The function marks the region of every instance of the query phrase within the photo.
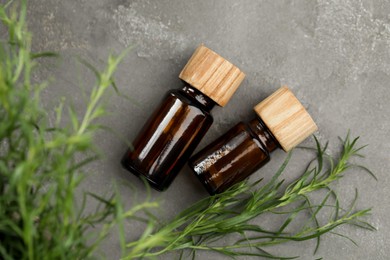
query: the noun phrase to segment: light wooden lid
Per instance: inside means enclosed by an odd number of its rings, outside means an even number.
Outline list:
[[[183,80],[209,97],[219,105],[223,107],[227,104],[231,97],[244,79],[245,75],[240,69],[236,67],[231,63],[213,51],[201,44],[196,50],[186,65],[180,73],[179,78]]]
[[[283,86],[267,98],[254,107],[255,111],[260,117],[285,151],[289,151],[317,130],[317,126],[309,114],[303,106],[290,90],[287,86]]]

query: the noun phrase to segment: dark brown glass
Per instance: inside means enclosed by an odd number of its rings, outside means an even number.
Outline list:
[[[224,191],[233,185],[243,180],[260,168],[270,160],[270,152],[277,148],[279,144],[265,125],[261,119],[257,117],[248,123],[240,122],[226,133],[207,146],[191,158],[189,162],[190,167],[203,184],[209,193],[213,195]]]
[[[152,187],[160,191],[166,190],[188,159],[209,128],[213,121],[210,111],[216,103],[199,91],[189,85],[185,85],[185,87],[179,90],[171,90],[143,127],[133,143],[133,149],[128,149],[121,162],[123,167],[138,176],[143,176],[150,183]]]

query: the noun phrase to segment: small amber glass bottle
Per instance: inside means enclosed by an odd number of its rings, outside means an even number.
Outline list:
[[[257,117],[247,123],[240,122],[226,133],[200,151],[190,159],[189,165],[211,195],[223,192],[233,185],[243,180],[260,168],[270,160],[270,152],[279,147],[286,151],[289,151],[318,129],[317,126],[303,106],[289,89],[284,86],[254,107]]]
[[[121,162],[124,168],[138,176],[143,176],[150,184],[154,188],[161,191],[166,189],[177,175],[209,128],[213,121],[210,111],[216,105],[224,106],[235,92],[246,75],[232,64],[211,50],[201,44],[196,50],[178,77],[185,82],[183,89],[170,91],[143,127],[133,143],[133,148],[128,149]]]

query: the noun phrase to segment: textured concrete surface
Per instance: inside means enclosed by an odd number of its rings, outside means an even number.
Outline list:
[[[44,101],[49,111],[59,96],[67,96],[81,112],[84,107],[80,87],[80,82],[88,92],[94,78],[75,62],[75,57],[81,57],[101,67],[110,52],[119,52],[131,44],[136,46],[117,70],[116,78],[119,90],[138,101],[132,102],[112,94],[107,106],[113,114],[102,121],[131,141],[167,90],[182,86],[177,75],[197,45],[204,43],[237,65],[247,74],[247,78],[226,107],[214,109],[215,123],[202,142],[199,149],[241,120],[246,120],[253,116],[252,107],[283,84],[289,85],[313,116],[320,129],[317,134],[321,141],[331,140],[330,152],[337,152],[337,136],[344,136],[350,128],[353,135],[361,136],[361,144],[367,144],[365,164],[377,174],[378,182],[359,171],[352,171],[336,185],[344,204],[350,202],[356,186],[360,190],[358,208],[373,207],[373,214],[368,220],[378,228],[378,232],[370,232],[348,226],[341,227],[337,231],[353,238],[359,246],[355,246],[349,241],[338,236],[326,235],[317,254],[313,256],[315,242],[290,243],[269,250],[282,255],[298,255],[303,259],[389,259],[390,251],[389,195],[390,143],[390,2],[386,0],[331,0],[235,1],[231,0],[215,1],[164,0],[160,1],[100,0],[88,1],[32,0],[29,7],[30,28],[34,34],[34,50],[52,50],[61,53],[62,58],[56,61],[45,61],[36,78],[54,77],[50,88],[46,89]],[[119,161],[126,147],[123,141],[108,133],[100,133],[96,141],[106,156],[104,160],[90,167],[87,182],[82,186],[86,190],[102,193],[110,190],[111,181],[124,179],[136,185],[141,198],[145,193],[144,188],[137,178],[121,169]],[[162,219],[167,219],[198,199],[208,195],[186,167],[167,192],[152,192],[153,197],[164,203],[159,213]],[[290,179],[303,168],[310,156],[298,151],[294,156],[286,178]],[[282,151],[277,151],[268,165],[256,173],[255,177],[271,175],[286,156]],[[119,246],[114,236],[101,247],[108,259],[119,259]],[[125,229],[130,238],[142,230],[140,225],[130,223]],[[125,202],[131,205],[134,191],[123,187],[122,192]],[[224,259],[223,255],[201,254],[199,259]],[[265,217],[255,221],[272,226],[272,220]],[[160,259],[172,259],[171,254]]]

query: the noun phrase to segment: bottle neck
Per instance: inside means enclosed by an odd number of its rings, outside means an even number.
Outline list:
[[[271,152],[277,148],[280,147],[279,143],[272,133],[267,127],[260,117],[256,117],[248,123],[248,125],[253,134],[263,143],[266,149],[270,152]]]
[[[193,99],[198,103],[205,109],[208,111],[209,111],[217,104],[213,100],[198,90],[190,85],[186,83],[184,87],[181,90],[189,97]]]

